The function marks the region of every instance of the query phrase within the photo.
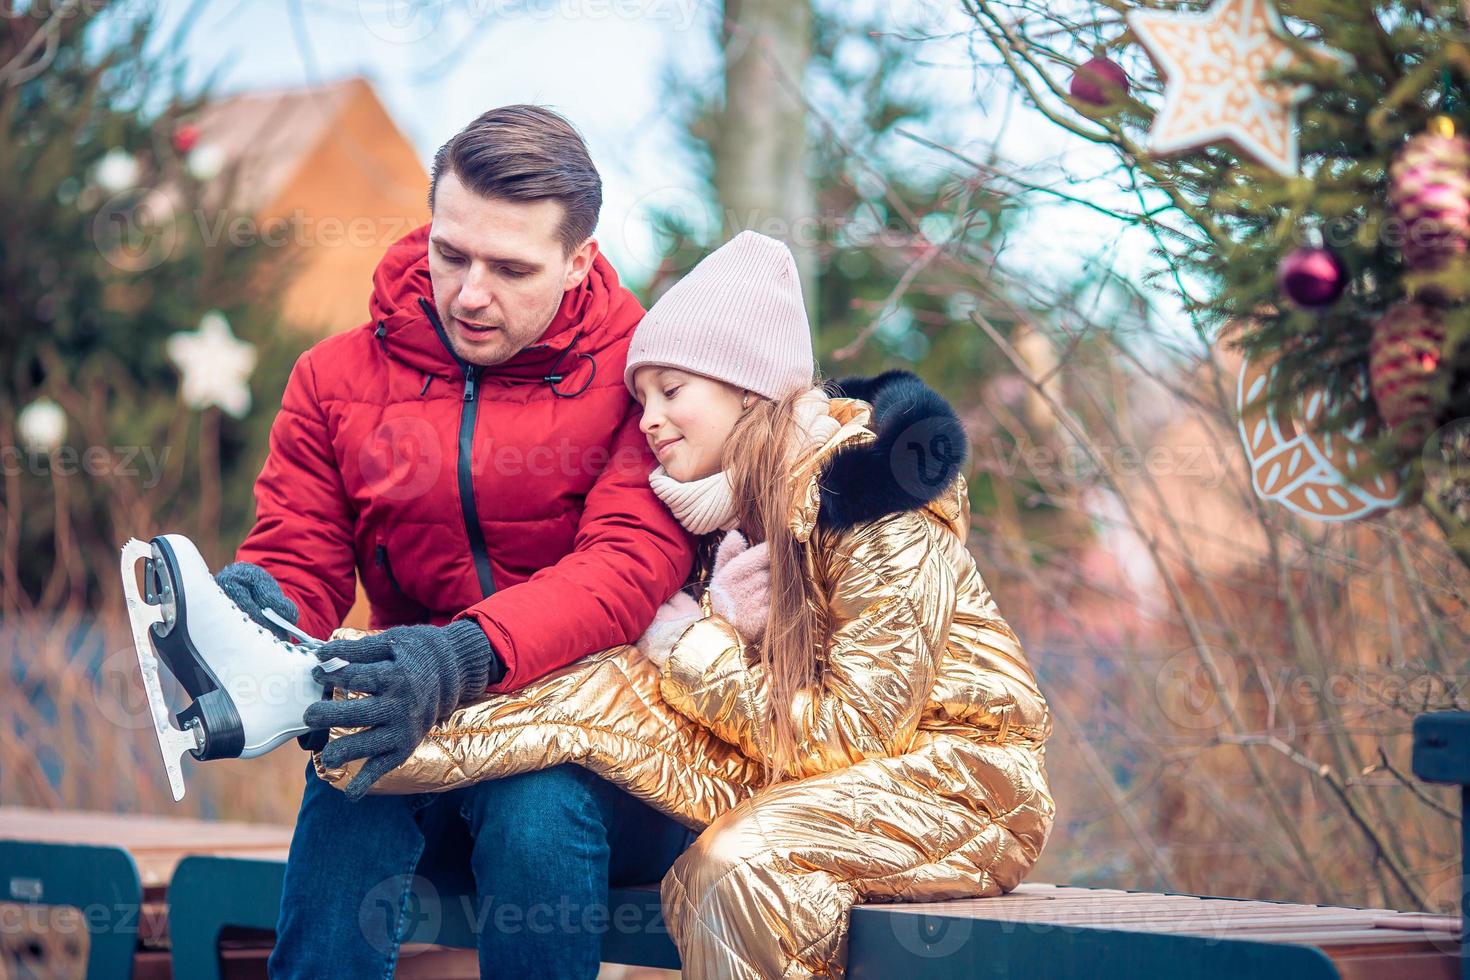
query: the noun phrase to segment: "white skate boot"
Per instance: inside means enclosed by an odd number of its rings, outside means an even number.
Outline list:
[[[302,641],[299,645],[280,638],[243,612],[217,585],[195,545],[181,534],[164,534],[145,542],[132,538],[122,550],[121,576],[148,703],[175,802],[185,796],[180,762],[185,750],[199,760],[257,757],[310,730],[301,720],[305,707],[324,697],[324,688],[310,674],[318,662],[330,673],[347,663],[338,657],[321,663],[314,652],[324,641],[311,637],[268,609],[264,615]],[[171,724],[157,670],[160,659],[194,701],[176,716],[183,729]],[[137,564],[143,560],[143,595],[139,594]]]

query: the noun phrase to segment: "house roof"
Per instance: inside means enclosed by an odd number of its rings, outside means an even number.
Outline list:
[[[210,144],[222,152],[225,166],[222,183],[230,188],[230,207],[253,213],[274,201],[328,132],[331,125],[357,97],[374,97],[369,81],[357,76],[320,85],[251,91],[225,97],[204,105],[197,120],[201,145]],[[231,186],[230,168],[237,168]]]

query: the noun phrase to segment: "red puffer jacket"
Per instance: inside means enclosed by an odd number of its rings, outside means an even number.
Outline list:
[[[640,410],[622,382],[629,339],[644,310],[601,254],[583,283],[568,292],[542,339],[500,364],[482,368],[459,361],[450,349],[432,303],[425,225],[390,247],[377,269],[369,323],[314,345],[294,365],[270,437],[270,453],[255,486],[257,521],[235,557],[265,567],[300,609],[300,627],[321,638],[340,625],[355,597],[354,567],[362,574],[373,628],[472,617],[484,628],[507,672],[489,691],[511,691],[590,652],[632,641],[646,629],[660,603],[684,583],[692,566],[694,541],[651,490],[646,479],[656,463],[638,426]]]

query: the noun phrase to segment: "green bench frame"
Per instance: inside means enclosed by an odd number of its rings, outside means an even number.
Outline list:
[[[185,856],[175,871],[168,892],[173,971],[175,978],[217,980],[221,976],[218,945],[222,932],[227,926],[275,930],[283,886],[286,861],[202,855]],[[603,936],[602,961],[678,970],[680,959],[664,925],[656,886],[616,889],[609,892],[609,926]],[[423,942],[461,948],[476,948],[476,933],[460,895],[444,888],[437,924],[420,920],[402,942]]]
[[[1470,825],[1466,819],[1470,814],[1470,712],[1456,711],[1426,712],[1415,717],[1413,727],[1412,769],[1416,777],[1427,782],[1458,785],[1461,789],[1461,830],[1462,864],[1460,911],[1463,923],[1470,924]],[[1461,942],[1461,980],[1470,980],[1470,943]]]
[[[1340,973],[1326,954],[1312,946],[1032,922],[1018,922],[889,910],[872,905],[855,907],[851,914],[847,974],[850,980],[886,980],[897,976],[909,980],[1028,980],[1039,977],[1090,980],[1106,978],[1185,977],[1195,980],[1238,980],[1242,977],[1282,976],[1298,980],[1340,980]]]
[[[81,910],[90,937],[86,976],[90,980],[130,979],[143,909],[144,890],[136,863],[130,853],[118,847],[0,839],[0,870],[5,880],[4,900],[30,905],[71,906]]]

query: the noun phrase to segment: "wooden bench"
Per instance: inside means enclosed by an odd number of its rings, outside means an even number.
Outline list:
[[[1186,977],[1199,980],[1281,975],[1298,980],[1380,980],[1418,978],[1449,980],[1458,975],[1459,918],[1381,909],[1361,909],[1026,882],[1005,896],[931,904],[869,905],[854,909],[850,926],[849,974],[851,978],[1071,977],[1082,978]]]
[[[852,913],[848,971],[853,980],[957,980],[976,977],[1124,978],[1178,976],[1199,980],[1278,975],[1300,980],[1449,980],[1457,974],[1459,919],[1382,909],[1360,909],[1025,882],[1006,896],[939,903],[858,906]],[[231,857],[186,858],[176,875],[170,914],[175,977],[218,978],[213,938],[227,925],[272,926],[285,866],[276,862],[247,862]],[[678,969],[679,961],[662,919],[656,886],[612,891],[603,961]],[[475,947],[471,896],[443,896],[437,913],[417,916],[417,927],[404,941]]]
[[[138,974],[169,976],[166,891],[174,870],[186,854],[268,854],[283,860],[292,833],[289,827],[232,822],[0,806],[0,899],[33,907],[68,906],[79,910],[86,933],[86,977],[125,978]]]
[[[1460,918],[1378,909],[1345,908],[1027,882],[1006,896],[931,904],[864,905],[852,911],[848,970],[852,978],[989,978],[1182,976],[1216,978],[1279,974],[1302,980],[1420,978],[1447,980],[1460,974]],[[88,978],[133,977],[135,961],[155,977],[158,957],[172,955],[172,976],[191,979],[221,977],[222,945],[235,930],[255,930],[257,951],[268,947],[279,905],[290,828],[0,808],[0,862],[12,901],[91,908]],[[604,961],[678,969],[678,959],[663,923],[655,887],[613,890],[604,938]],[[403,948],[474,948],[474,898],[444,889],[435,915],[419,916]],[[421,957],[403,956],[398,975],[434,975]]]

